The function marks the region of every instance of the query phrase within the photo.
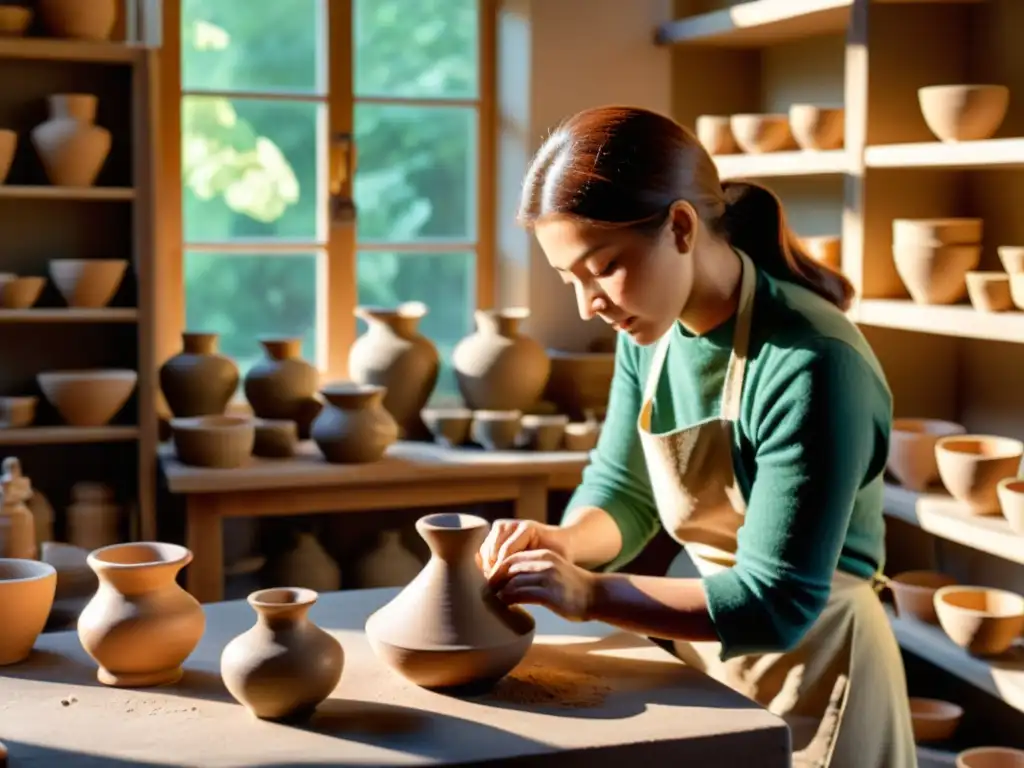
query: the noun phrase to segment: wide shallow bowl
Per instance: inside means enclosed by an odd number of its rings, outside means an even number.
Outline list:
[[[57,583],[57,573],[53,565],[33,560],[4,558],[0,560],[0,626],[3,630],[0,634],[0,666],[14,664],[26,660],[45,625],[52,607]]]
[[[975,656],[996,656],[1008,650],[1024,630],[1024,597],[1011,591],[977,586],[965,586],[955,585],[941,588],[935,592],[934,603],[940,625],[953,642]]]
[[[952,702],[929,698],[910,697],[910,707],[914,737],[916,742],[932,742],[945,741],[953,736],[963,716],[963,708]]]
[[[1024,751],[1005,747],[977,747],[960,752],[956,759],[956,768],[1024,768]]]
[[[34,276],[0,275],[0,308],[7,309],[27,309],[32,307],[38,300],[46,283],[46,277]]]
[[[0,398],[0,429],[12,429],[27,427],[34,421],[38,399],[34,396],[5,396]]]
[[[236,468],[245,464],[252,455],[255,443],[256,424],[254,420],[246,416],[213,415],[172,419],[170,423],[176,454],[181,462],[188,465],[223,469]]]
[[[935,448],[939,439],[946,436],[966,433],[964,426],[954,422],[937,419],[919,418],[895,418],[892,423],[887,464],[887,469],[903,487],[916,492],[922,492],[939,479]]]
[[[983,140],[992,137],[1000,127],[1006,115],[1009,103],[1009,90],[1007,86],[998,84],[952,84],[921,87],[918,91],[919,105],[926,124],[936,137],[945,142]]]
[[[72,370],[38,373],[37,380],[45,397],[57,410],[68,425],[78,427],[104,427],[125,404],[135,388],[137,381],[137,373],[131,370],[115,369],[97,369],[93,370]]]
[[[127,260],[111,259],[54,259],[49,262],[49,272],[54,283],[70,308],[101,308],[107,306],[120,286],[128,266]]]
[[[892,594],[898,617],[903,618],[910,618],[933,624],[938,621],[934,605],[934,596],[938,589],[957,584],[957,580],[950,576],[936,571],[916,570],[899,573],[889,579],[888,586]]]
[[[943,484],[952,496],[965,505],[975,514],[996,514],[1000,511],[997,487],[1000,480],[1017,475],[1019,465],[1024,454],[1024,443],[1016,439],[990,435],[953,435],[938,439],[936,446],[936,457],[939,474]]]

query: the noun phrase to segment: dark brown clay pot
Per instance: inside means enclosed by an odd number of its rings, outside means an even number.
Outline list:
[[[311,436],[327,460],[332,463],[367,463],[380,459],[390,445],[397,441],[399,432],[397,422],[383,406],[383,399],[386,391],[383,387],[345,382],[325,387],[321,392],[327,403],[312,425]]]
[[[219,334],[186,332],[182,334],[183,346],[182,352],[169,359],[162,365],[159,373],[161,390],[174,417],[190,417],[223,414],[229,402],[237,390],[240,377],[239,368],[232,359],[217,353]]]
[[[291,420],[296,422],[300,439],[307,439],[310,435],[310,426],[320,411],[321,405],[316,398],[316,392],[319,385],[319,375],[315,366],[301,358],[301,338],[267,338],[260,341],[268,357],[254,365],[245,376],[244,385],[245,396],[257,417],[275,420]]]

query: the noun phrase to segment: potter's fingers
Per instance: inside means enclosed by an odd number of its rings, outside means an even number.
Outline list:
[[[529,526],[524,524],[518,526],[504,542],[498,550],[495,562],[500,563],[512,555],[519,552],[527,549],[531,535],[531,531]]]
[[[492,588],[505,582],[509,577],[511,569],[524,563],[535,562],[549,565],[554,559],[553,553],[547,550],[524,550],[511,554],[506,558],[498,561],[488,575],[488,581]]]
[[[536,604],[554,610],[554,601],[549,589],[541,586],[527,586],[509,587],[499,592],[499,598],[507,604]]]
[[[509,534],[507,522],[500,520],[494,523],[488,533],[480,547],[479,551],[485,572],[489,571],[496,560],[497,552],[501,545]]]

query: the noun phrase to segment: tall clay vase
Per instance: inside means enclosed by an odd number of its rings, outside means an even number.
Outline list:
[[[249,594],[248,603],[256,610],[257,620],[254,626],[228,643],[221,656],[220,664],[223,681],[230,694],[255,716],[262,719],[284,721],[304,720],[313,714],[317,706],[329,696],[340,680],[344,663],[344,653],[339,641],[309,620],[308,613],[318,597],[316,591],[296,588],[272,588]]]
[[[344,382],[325,387],[321,392],[327,403],[312,425],[311,436],[329,463],[368,463],[380,459],[390,445],[397,441],[399,434],[398,424],[382,404],[386,389],[380,386]]]
[[[167,360],[160,368],[159,376],[161,389],[174,417],[191,417],[223,414],[227,406],[237,389],[240,378],[239,368],[232,359],[217,353],[219,334],[187,332],[182,334],[183,348],[181,352]]]
[[[244,393],[256,416],[271,420],[290,420],[296,422],[301,440],[310,437],[310,426],[322,407],[316,396],[319,380],[318,372],[315,366],[301,358],[301,338],[267,338],[260,341],[268,357],[254,365],[245,376]]]
[[[37,0],[37,9],[47,32],[56,37],[100,41],[110,40],[117,18],[117,0]]]
[[[457,343],[453,353],[453,364],[459,388],[466,405],[473,410],[527,410],[540,399],[549,376],[551,364],[545,349],[537,342],[519,332],[520,323],[529,316],[529,311],[524,309],[480,310],[476,312],[477,331]]]
[[[33,129],[31,133],[31,140],[40,158],[47,176],[51,183],[58,186],[77,187],[92,187],[111,149],[111,132],[95,124],[98,100],[96,96],[88,94],[57,94],[49,97],[50,118]]]
[[[419,414],[426,404],[436,385],[440,364],[438,351],[434,344],[418,331],[418,324],[427,311],[422,303],[412,302],[393,309],[370,307],[358,307],[355,313],[368,323],[368,330],[351,347],[348,361],[350,377],[358,383],[385,386],[387,391],[382,403],[399,424],[401,438],[407,439],[425,439],[429,433]]]
[[[99,665],[97,677],[101,683],[121,687],[144,687],[171,684],[182,678],[182,664],[195,649],[205,630],[205,615],[199,603],[176,583],[177,574],[192,560],[192,554],[187,548],[167,543],[141,542],[111,545],[92,551],[88,557],[88,564],[98,576],[99,588],[79,617],[77,630],[82,646]]]
[[[507,606],[489,591],[484,575],[475,562],[475,555],[488,530],[488,521],[476,516],[441,512],[420,518],[415,527],[431,549],[431,558],[421,571],[393,600],[369,617],[365,626],[366,635],[376,655],[387,665],[414,683],[426,688],[483,690],[494,684],[517,666],[532,645],[535,628],[534,618],[522,608]]]

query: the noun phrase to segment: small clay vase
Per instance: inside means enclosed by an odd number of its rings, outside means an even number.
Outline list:
[[[321,392],[327,403],[312,425],[311,436],[329,463],[361,463],[372,462],[382,458],[388,447],[398,440],[399,432],[398,425],[394,418],[382,405],[386,389],[380,386],[344,382],[325,387]]]
[[[205,630],[205,614],[196,599],[177,584],[176,576],[192,559],[191,551],[178,545],[155,542],[114,544],[94,551],[88,555],[88,564],[98,576],[99,588],[79,617],[77,628],[82,647],[99,665],[97,679],[103,684],[121,687],[146,687],[176,683],[183,675],[182,664],[195,649]]]
[[[54,185],[72,187],[92,187],[111,149],[111,132],[95,124],[98,98],[90,94],[57,94],[49,97],[50,118],[32,130],[31,140],[41,160],[48,179]]]
[[[252,628],[230,641],[221,655],[220,666],[224,684],[233,697],[258,718],[279,721],[305,720],[312,715],[318,705],[330,695],[340,680],[344,663],[344,652],[338,640],[309,620],[308,613],[318,597],[316,591],[296,588],[275,588],[257,591],[248,596],[248,603],[256,610],[257,622]]]
[[[310,435],[310,426],[322,407],[316,397],[316,392],[319,385],[319,375],[315,366],[301,358],[302,339],[298,338],[266,338],[259,341],[268,355],[265,359],[255,364],[246,375],[244,381],[244,393],[256,416],[267,419],[296,421],[300,439],[307,439]]]
[[[418,331],[418,324],[427,312],[426,306],[418,302],[411,302],[392,309],[373,307],[358,307],[355,314],[369,323],[367,332],[356,340],[351,348],[348,360],[350,377],[357,383],[379,385],[386,388],[383,404],[398,423],[402,439],[426,439],[428,431],[420,416],[420,411],[426,404],[436,385],[440,364],[439,354],[435,345]]]
[[[477,329],[474,333],[460,341],[453,350],[452,360],[459,389],[467,407],[473,410],[491,410],[498,411],[527,410],[540,399],[550,374],[551,362],[544,348],[536,341],[520,333],[519,326],[530,314],[526,309],[507,309],[503,310],[480,310],[475,313]]]
[[[53,37],[98,41],[110,40],[117,18],[117,0],[37,0],[36,6],[46,30]]]
[[[182,334],[183,348],[181,352],[167,360],[160,368],[159,376],[161,389],[174,417],[190,417],[212,415],[222,415],[237,389],[240,378],[239,368],[232,359],[217,352],[219,335],[215,333],[186,332]]]
[[[369,617],[365,626],[366,635],[376,655],[387,665],[412,682],[425,688],[483,690],[491,686],[517,666],[532,645],[535,628],[534,618],[522,608],[504,605],[488,588],[486,580],[474,558],[488,531],[488,522],[477,516],[453,513],[438,513],[419,518],[415,526],[430,548],[431,558],[421,571],[393,600]]]

